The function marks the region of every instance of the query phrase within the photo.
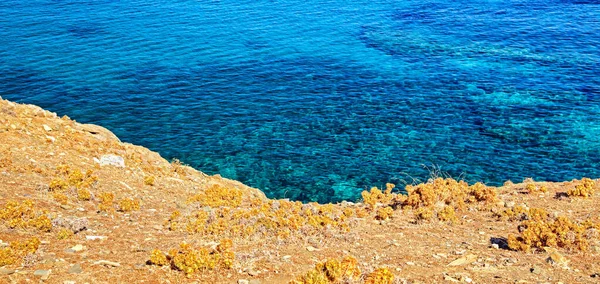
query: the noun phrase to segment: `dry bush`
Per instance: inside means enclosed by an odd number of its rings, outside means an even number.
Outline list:
[[[232,207],[237,207],[241,205],[242,201],[243,193],[241,190],[233,188],[228,188],[222,185],[214,184],[205,190],[189,198],[187,202],[192,203],[198,202],[201,206],[219,207],[223,206]]]
[[[173,230],[178,230],[201,234],[208,236],[246,237],[255,236],[273,236],[281,240],[289,239],[291,237],[301,238],[308,235],[324,236],[333,234],[338,236],[349,231],[351,222],[361,215],[364,208],[358,207],[353,214],[346,207],[330,204],[323,205],[314,203],[304,204],[300,202],[293,202],[286,200],[266,200],[258,198],[251,198],[246,206],[237,206],[233,207],[225,206],[215,207],[205,206],[198,210],[194,210],[184,214],[175,210],[166,222],[166,226]],[[199,198],[195,195],[194,200],[205,200],[200,204],[236,204],[241,201],[229,201],[225,202],[223,198],[205,197]]]
[[[290,281],[290,283],[297,284],[328,283],[345,283],[360,279],[361,275],[361,271],[358,267],[358,262],[354,257],[346,256],[340,261],[336,259],[331,259],[316,264],[315,267],[303,275],[298,277],[294,280]]]
[[[140,201],[139,199],[135,199],[123,198],[118,203],[118,207],[120,212],[127,212],[136,211],[140,210]]]
[[[15,264],[19,262],[24,260],[27,256],[35,253],[39,247],[40,243],[41,243],[39,239],[33,237],[23,242],[15,241],[11,242],[9,247],[5,248],[0,248],[0,267],[7,265]]]
[[[53,191],[61,192],[71,187],[78,189],[90,188],[93,187],[98,180],[98,176],[94,175],[92,169],[84,172],[78,169],[72,169],[67,165],[61,165],[57,167],[55,174],[57,176],[50,182],[49,187],[50,191],[55,192]]]
[[[388,269],[390,268],[383,267],[377,269],[368,275],[364,283],[367,284],[392,284],[394,280],[394,274]]]
[[[155,177],[153,176],[145,176],[144,179],[144,183],[145,185],[154,186],[155,182]]]
[[[527,183],[525,188],[527,192],[531,194],[534,193],[540,192],[545,193],[549,190],[547,188],[545,185],[539,186],[533,183]]]
[[[379,220],[387,220],[393,216],[394,211],[391,207],[387,206],[388,207],[379,208],[376,210],[376,214],[375,218]]]
[[[204,247],[200,248],[194,248],[188,244],[184,243],[180,244],[180,249],[173,249],[169,250],[168,256],[159,250],[156,249],[152,251],[149,262],[151,264],[162,266],[169,265],[172,267],[184,272],[188,275],[206,270],[223,269],[231,269],[235,258],[235,254],[232,250],[232,244],[231,240],[225,239],[213,250]]]
[[[579,184],[576,184],[574,188],[570,189],[566,192],[569,197],[583,197],[585,198],[590,197],[595,193],[596,189],[596,185],[595,181],[589,178],[583,178],[579,181],[575,182]]]
[[[0,210],[0,220],[10,228],[21,228],[26,229],[31,227],[43,232],[49,232],[52,228],[52,224],[45,211],[39,211],[35,209],[34,203],[30,200],[24,200],[23,202],[11,201],[7,202]]]
[[[398,195],[396,194],[392,194],[392,190],[395,188],[395,184],[387,183],[386,186],[386,190],[384,191],[379,190],[377,187],[373,187],[370,191],[363,191],[361,194],[363,201],[363,203],[368,205],[372,210],[376,208],[377,205],[386,206],[391,204]]]
[[[60,240],[71,238],[74,234],[73,231],[65,228],[61,228],[58,232],[57,234],[57,238]]]
[[[455,211],[462,211],[471,206],[476,206],[487,208],[493,206],[498,199],[496,189],[492,187],[488,187],[481,183],[477,183],[470,186],[465,181],[458,181],[451,178],[438,178],[416,185],[410,185],[406,186],[407,195],[392,193],[393,185],[388,184],[385,192],[375,187],[370,190],[362,192],[363,201],[369,208],[377,213],[375,218],[380,218],[379,213],[385,213],[375,208],[402,208],[415,210],[415,215],[418,221],[430,220],[437,216],[438,220],[445,222],[449,221],[453,222],[457,220]]]
[[[455,223],[458,219],[456,215],[454,207],[447,205],[440,211],[437,214],[438,219],[443,222],[448,222]]]
[[[107,212],[109,213],[114,212],[114,205],[113,205],[115,197],[113,193],[109,193],[105,192],[99,195],[100,202],[98,206],[99,211]]]
[[[553,220],[529,220],[524,222],[519,225],[520,234],[516,236],[512,234],[508,236],[508,245],[510,249],[521,251],[529,251],[532,249],[541,249],[544,247],[550,247],[565,248],[571,250],[587,250],[589,243],[588,238],[590,235],[585,233],[589,230],[597,230],[599,226],[589,221],[579,225],[565,217],[558,217]]]

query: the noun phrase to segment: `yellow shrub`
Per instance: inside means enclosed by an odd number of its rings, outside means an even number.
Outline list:
[[[21,203],[14,201],[8,201],[0,211],[0,219],[10,228],[35,228],[40,231],[47,232],[51,230],[52,224],[45,212],[36,211],[34,208],[34,203],[30,200],[25,200]]]
[[[67,239],[74,235],[73,231],[69,229],[63,228],[62,229],[61,228],[57,234],[57,238],[61,240],[63,239]]]
[[[445,206],[437,215],[439,220],[445,222],[451,222],[453,223],[457,221],[457,218],[455,212],[454,207],[450,206]]]
[[[96,183],[98,179],[91,170],[86,171],[85,173],[77,169],[73,170],[69,166],[65,165],[61,165],[57,167],[56,173],[59,177],[56,177],[50,182],[49,187],[49,191],[56,191],[61,192],[65,190],[69,187],[73,187],[77,189],[87,188],[92,187],[94,183]]]
[[[379,268],[374,271],[368,275],[365,281],[365,284],[392,284],[394,280],[394,276],[392,272],[387,268]]]
[[[388,183],[386,185],[386,189],[384,193],[376,187],[372,187],[370,191],[364,191],[361,193],[364,203],[370,206],[371,209],[374,209],[378,202],[385,206],[389,205],[393,199],[395,195],[391,193],[395,185]]]
[[[504,210],[500,213],[496,213],[495,215],[502,220],[507,221],[521,221],[530,220],[539,221],[543,221],[548,219],[550,215],[545,209],[541,208],[527,208],[520,206],[514,206],[513,208],[509,208]]]
[[[55,191],[59,191],[61,192],[65,190],[68,186],[67,181],[66,183],[63,179],[57,178],[56,178],[52,180],[49,185],[49,191],[53,192]]]
[[[389,207],[378,208],[376,212],[376,219],[381,220],[386,220],[392,217],[394,211],[391,207],[387,206]]]
[[[557,247],[578,250],[586,250],[589,243],[584,233],[589,228],[589,224],[581,225],[573,222],[565,217],[559,217],[552,221],[534,220],[529,220],[522,223],[519,227],[522,228],[519,236],[508,235],[508,245],[510,249],[517,250],[528,251],[533,248],[540,249],[544,247]]]
[[[154,186],[155,181],[155,177],[153,176],[148,176],[144,177],[144,184],[151,186]]]
[[[91,200],[91,193],[89,190],[85,189],[78,189],[77,192],[77,196],[79,200],[83,201],[87,201]]]
[[[242,198],[243,194],[242,191],[234,188],[228,188],[221,185],[215,184],[200,193],[193,196],[188,199],[188,203],[199,202],[201,205],[213,207],[219,207],[223,206],[232,207],[238,207],[242,202]]]
[[[533,183],[527,183],[526,188],[526,189],[528,192],[529,193],[534,193],[539,192],[546,193],[548,190],[546,186],[544,185],[538,187]]]
[[[98,206],[99,211],[109,212],[113,212],[114,210],[113,204],[114,200],[114,194],[112,193],[108,193],[104,192],[106,193],[101,193],[99,196],[100,202]]]
[[[345,256],[341,262],[336,259],[329,259],[324,262],[317,263],[314,269],[310,270],[302,276],[300,276],[290,282],[296,284],[305,284],[322,283],[326,284],[331,283],[340,283],[349,280],[356,280],[360,278],[361,272],[356,259],[350,256]]]
[[[64,194],[59,192],[55,192],[54,194],[53,192],[53,199],[63,205],[66,205],[68,202],[68,197]]]
[[[574,188],[567,191],[567,195],[571,197],[590,197],[594,194],[596,185],[594,181],[588,178],[582,178],[580,182]]]
[[[169,265],[189,275],[203,270],[224,269],[228,269],[232,268],[235,256],[231,249],[232,244],[230,240],[223,240],[219,245],[217,250],[211,251],[206,248],[193,248],[188,244],[184,243],[180,244],[180,249],[173,249],[169,250],[169,259],[161,251],[156,249],[152,251],[149,263],[156,265]]]
[[[415,211],[415,215],[417,219],[417,221],[425,221],[430,220],[433,216],[433,209],[428,207],[420,207]]]
[[[150,263],[156,265],[160,266],[164,266],[169,264],[166,256],[163,252],[157,249],[154,249],[151,254],[150,261]]]
[[[140,210],[140,201],[137,199],[132,199],[124,198],[119,201],[119,211],[124,212],[128,212]]]
[[[8,265],[14,264],[21,260],[26,256],[35,253],[39,247],[40,243],[39,239],[33,237],[24,242],[15,241],[11,242],[9,247],[5,248],[0,248],[0,267]]]

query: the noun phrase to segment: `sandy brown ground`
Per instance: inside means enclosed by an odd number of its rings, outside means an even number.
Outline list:
[[[567,269],[550,263],[546,252],[521,252],[492,247],[495,238],[506,238],[509,233],[516,234],[518,222],[500,221],[493,213],[513,204],[544,208],[553,214],[580,220],[591,219],[599,223],[600,202],[597,194],[590,198],[555,198],[570,187],[571,183],[545,183],[548,193],[527,194],[524,184],[511,184],[497,189],[500,199],[495,209],[485,210],[472,209],[459,213],[459,221],[453,224],[436,221],[416,222],[412,210],[395,210],[392,219],[380,222],[371,215],[353,220],[350,231],[336,236],[304,236],[299,233],[290,240],[257,236],[233,239],[236,258],[232,269],[220,269],[188,275],[175,269],[146,264],[153,248],[164,250],[177,247],[183,241],[197,245],[215,241],[215,237],[168,229],[165,222],[174,210],[187,210],[186,198],[215,184],[243,190],[245,196],[266,199],[260,191],[218,176],[209,176],[191,168],[172,164],[145,148],[121,142],[109,131],[97,126],[79,124],[66,117],[61,118],[36,106],[21,105],[0,99],[0,208],[10,200],[31,200],[53,218],[62,217],[86,217],[89,221],[88,228],[65,240],[57,239],[57,228],[47,233],[30,228],[9,228],[8,224],[0,224],[0,239],[4,244],[36,235],[42,242],[33,261],[24,266],[20,262],[0,268],[0,283],[25,283],[43,281],[33,273],[37,270],[51,270],[47,283],[127,283],[237,283],[242,279],[263,283],[285,283],[313,268],[318,261],[350,255],[357,258],[364,273],[385,265],[395,274],[395,283],[431,283],[454,282],[495,283],[600,283],[600,244],[594,239],[589,250],[584,252],[558,249],[569,261]],[[71,197],[65,206],[54,199],[48,189],[60,164],[83,170],[93,170],[98,180],[90,189],[94,197],[89,201],[81,201]],[[141,199],[140,211],[107,213],[98,211],[98,195],[102,192],[113,192],[117,199],[126,197]],[[100,166],[95,160],[106,154],[113,154],[124,158],[126,167]],[[99,260],[118,262],[121,266],[95,265]],[[453,266],[447,264],[462,258],[472,259],[465,264]],[[69,273],[68,269],[75,264],[81,265],[82,273]],[[155,176],[154,186],[143,182],[146,176]],[[79,244],[86,248],[75,253],[67,250]],[[102,240],[87,240],[85,236],[107,236]]]

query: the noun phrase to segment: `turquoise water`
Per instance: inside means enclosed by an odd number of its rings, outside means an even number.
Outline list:
[[[531,177],[535,179],[559,181],[587,176],[600,178],[600,7],[597,1],[549,0],[481,1],[400,1],[284,0],[222,1],[4,0],[0,2],[0,97],[16,101],[35,104],[83,122],[91,122],[107,127],[125,141],[146,146],[169,159],[175,157],[207,173],[237,179],[265,191],[270,196],[322,202],[356,198],[362,189],[387,182],[402,183],[428,179],[428,166],[437,165],[451,176],[494,184]]]

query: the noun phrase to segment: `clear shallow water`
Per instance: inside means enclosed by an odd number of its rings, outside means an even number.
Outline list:
[[[387,182],[401,183],[427,179],[428,170],[421,165],[437,164],[452,176],[494,184],[526,177],[556,181],[600,174],[600,6],[597,1],[556,0],[542,1],[400,1],[284,0],[223,1],[5,0],[0,2],[0,97],[35,104],[83,122],[92,122],[109,128],[123,140],[148,147],[168,158],[176,157],[205,172],[239,180],[263,190],[270,196],[322,202],[356,198],[362,189]]]

